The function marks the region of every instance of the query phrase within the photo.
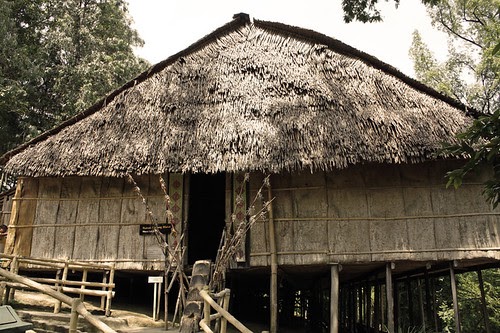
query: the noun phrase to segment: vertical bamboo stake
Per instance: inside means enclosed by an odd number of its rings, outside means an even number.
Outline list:
[[[417,279],[417,283],[419,295],[419,300],[421,316],[422,321],[421,321],[424,333],[425,331],[426,333],[426,323],[425,316],[424,299],[422,289],[421,279]]]
[[[86,282],[87,280],[88,270],[86,269],[83,270],[82,282]],[[80,299],[83,303],[84,300],[84,296],[83,291],[80,295]],[[82,284],[81,289],[82,291],[85,290],[85,286],[86,285]]]
[[[330,305],[330,333],[338,333],[339,331],[338,319],[339,299],[339,268],[338,264],[336,264],[331,266],[331,282]]]
[[[165,278],[164,291],[164,316],[165,326],[165,330],[168,330],[169,326],[168,319],[168,297],[169,293],[168,288],[169,283],[168,274],[168,270],[165,266],[164,280]],[[165,264],[166,266],[166,262],[165,260]]]
[[[71,305],[70,323],[69,332],[70,333],[75,333],[77,332],[78,314],[77,309],[81,302],[81,300],[79,299],[74,299]]]
[[[394,304],[393,293],[392,274],[391,263],[386,263],[386,289],[387,311],[387,323],[388,331],[392,333],[395,333],[394,316]]]
[[[114,279],[115,269],[114,264],[110,271],[109,283],[108,292],[106,298],[106,305],[105,316],[108,317],[111,315],[111,309],[112,289],[113,289],[112,284],[114,283]]]
[[[106,302],[106,296],[102,296],[101,299],[100,309],[103,310],[105,310]],[[105,284],[107,283],[107,276],[108,272],[106,271],[103,272],[102,283]],[[106,286],[103,286],[102,289],[102,291],[106,291]]]
[[[65,265],[63,271],[61,282],[62,283],[58,284],[56,282],[56,289],[58,292],[62,292],[62,287],[64,286],[67,279],[68,271],[68,263],[66,260]],[[57,300],[54,307],[54,313],[59,313],[61,308],[61,301]]]
[[[277,333],[278,325],[278,312],[277,299],[278,295],[277,280],[277,257],[276,244],[275,231],[272,199],[273,199],[271,186],[269,178],[268,194],[269,208],[269,217],[268,221],[270,249],[271,265],[270,293],[270,333]]]
[[[425,292],[426,312],[426,321],[428,322],[429,326],[431,326],[432,320],[432,309],[433,309],[435,305],[434,304],[431,300],[430,281],[428,271],[426,268],[424,275],[425,279]],[[435,330],[437,330],[437,327],[434,327]]]
[[[374,302],[374,324],[375,332],[379,332],[380,322],[380,286],[376,280],[375,284],[376,283],[374,287],[375,289]]]
[[[227,311],[229,307],[230,297],[230,290],[226,288],[226,292],[223,297],[223,309]],[[226,333],[227,329],[227,319],[224,317],[222,317],[221,320],[221,328],[220,333]]]
[[[454,310],[455,324],[456,333],[461,333],[460,320],[458,302],[457,287],[455,274],[454,267],[454,263],[450,261],[449,267],[450,273],[451,291],[452,289],[453,306]]]
[[[489,322],[489,318],[487,310],[487,305],[485,297],[484,283],[483,282],[482,272],[479,268],[477,271],[479,286],[480,287],[481,301],[483,315],[486,332],[486,333],[490,333],[491,331]]]
[[[208,327],[210,327],[211,323],[210,316],[211,311],[210,310],[210,303],[209,305],[208,301],[204,300],[204,306],[203,310],[204,316],[204,320],[205,320]]]

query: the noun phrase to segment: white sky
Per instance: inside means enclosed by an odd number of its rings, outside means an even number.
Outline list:
[[[219,27],[232,20],[233,14],[243,12],[255,19],[278,22],[313,30],[337,39],[394,66],[409,76],[414,76],[413,65],[408,53],[411,43],[413,30],[418,29],[423,39],[435,53],[437,59],[442,59],[446,54],[447,45],[445,35],[432,27],[424,6],[420,0],[402,0],[397,10],[393,1],[386,2],[381,0],[379,5],[384,19],[383,23],[344,23],[340,0],[201,0],[128,0],[130,13],[134,21],[134,27],[145,42],[144,48],[135,50],[137,54],[153,64],[157,63],[182,50]]]

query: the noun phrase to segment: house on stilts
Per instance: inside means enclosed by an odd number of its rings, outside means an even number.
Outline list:
[[[131,276],[151,275],[163,270],[164,261],[154,238],[140,233],[140,225],[147,224],[146,209],[125,178],[132,175],[157,221],[166,221],[164,196],[157,176],[165,178],[175,228],[186,233],[181,243],[188,249],[183,263],[187,268],[199,259],[215,259],[223,230],[230,234],[241,223],[248,223],[248,210],[274,197],[266,217],[255,222],[238,251],[227,277],[227,285],[232,289],[231,312],[240,320],[263,322],[273,330],[290,325],[317,332],[407,331],[410,324],[440,331],[436,285],[447,279],[455,296],[454,273],[498,267],[500,256],[500,215],[481,196],[483,181],[490,175],[489,169],[467,179],[459,190],[445,188],[444,174],[463,163],[438,154],[442,143],[451,141],[473,121],[465,106],[408,77],[386,63],[334,39],[312,31],[271,22],[250,19],[247,14],[237,14],[233,20],[182,51],[157,64],[82,113],[0,157],[0,164],[18,179],[11,211],[5,253],[40,258],[65,259],[111,264],[116,268],[117,288]],[[270,183],[262,198],[256,194],[267,174]]]

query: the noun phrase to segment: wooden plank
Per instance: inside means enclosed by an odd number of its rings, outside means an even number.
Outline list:
[[[46,224],[52,224],[56,223],[59,210],[59,199],[61,194],[62,178],[51,178],[40,178],[39,183],[39,192],[38,197],[41,199],[55,199],[53,200],[41,200],[37,201],[37,206],[34,224],[39,226]],[[35,229],[34,228],[31,252],[32,255],[40,258],[54,258],[55,242],[55,227],[40,227]]]
[[[99,200],[102,178],[92,177],[83,177],[81,180],[80,198],[84,199],[79,202],[76,220],[76,224],[95,223],[99,220]],[[96,258],[96,253],[98,232],[98,228],[91,226],[86,226],[84,227],[77,227],[75,231],[75,238],[73,250],[73,259],[92,259]]]

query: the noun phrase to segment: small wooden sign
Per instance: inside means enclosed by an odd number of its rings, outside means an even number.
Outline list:
[[[154,231],[155,225],[151,224],[140,224],[139,234],[142,235],[153,235]],[[170,233],[172,227],[171,224],[166,223],[162,223],[157,225],[159,232],[166,235]]]
[[[148,276],[148,283],[163,283],[163,276]]]

